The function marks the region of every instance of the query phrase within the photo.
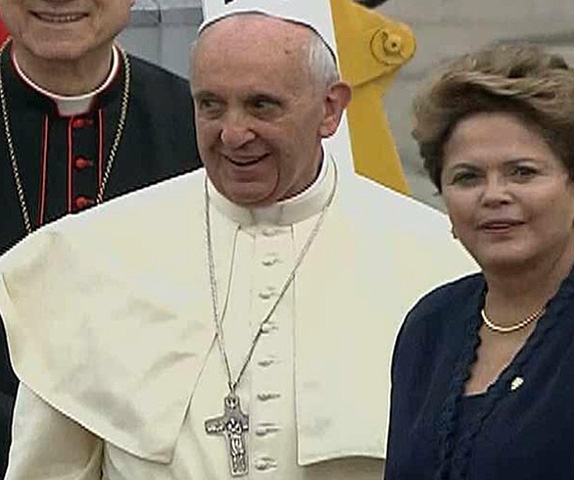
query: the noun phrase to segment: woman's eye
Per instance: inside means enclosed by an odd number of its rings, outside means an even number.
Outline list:
[[[452,185],[465,186],[471,186],[476,184],[480,177],[476,172],[468,171],[460,172],[455,174],[452,178],[451,183]]]
[[[537,170],[531,167],[527,166],[515,166],[511,172],[512,176],[517,177],[521,179],[527,179],[532,177],[536,175],[537,174]]]

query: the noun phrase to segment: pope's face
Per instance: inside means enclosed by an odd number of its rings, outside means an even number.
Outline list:
[[[71,62],[77,61],[98,50],[109,49],[114,37],[128,24],[132,0],[0,0],[0,9],[4,21],[12,37],[17,54],[32,59]]]
[[[321,139],[334,134],[343,109],[333,106],[333,88],[321,86],[311,77],[307,60],[307,49],[310,32],[307,28],[275,19],[254,15],[244,15],[221,20],[204,31],[192,59],[193,65],[191,81],[196,113],[196,126],[200,153],[210,179],[218,191],[235,203],[245,206],[263,206],[294,196],[312,183],[317,174],[321,159]]]

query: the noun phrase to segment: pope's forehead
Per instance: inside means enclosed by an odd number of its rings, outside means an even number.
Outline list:
[[[229,16],[215,22],[204,29],[199,36],[198,46],[213,48],[220,50],[228,49],[231,47],[244,49],[252,46],[256,47],[262,45],[281,45],[287,48],[304,46],[312,33],[311,29],[303,25],[274,17],[261,14],[252,14],[248,13]]]

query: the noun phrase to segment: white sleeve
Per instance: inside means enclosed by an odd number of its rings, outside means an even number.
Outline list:
[[[12,431],[13,437],[10,453],[8,469],[5,480],[101,480],[103,441],[49,405],[24,385],[20,384],[16,401]]]

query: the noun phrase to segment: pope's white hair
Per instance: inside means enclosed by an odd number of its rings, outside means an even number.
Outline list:
[[[308,46],[308,59],[310,72],[314,79],[320,87],[326,87],[340,80],[340,76],[334,54],[322,38],[314,31],[310,29],[312,33],[309,39]]]

